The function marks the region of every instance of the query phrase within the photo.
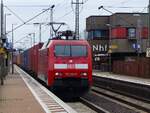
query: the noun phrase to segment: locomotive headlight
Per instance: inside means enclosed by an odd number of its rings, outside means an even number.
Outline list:
[[[55,75],[57,76],[61,76],[63,74],[61,73],[56,72]]]
[[[55,73],[56,76],[60,75],[58,74],[60,73]]]
[[[87,73],[81,73],[82,76],[87,76]]]

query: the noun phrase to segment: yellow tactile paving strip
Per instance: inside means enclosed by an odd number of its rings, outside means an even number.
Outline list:
[[[33,96],[29,89],[28,88],[25,84],[24,82],[16,71],[14,75],[9,74],[4,82],[4,85],[2,86],[0,86],[0,113],[45,113],[41,106],[40,105]]]

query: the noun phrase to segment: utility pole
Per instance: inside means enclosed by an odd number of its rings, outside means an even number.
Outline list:
[[[141,32],[142,28],[141,15],[138,17],[137,24],[137,45],[138,53],[138,57],[140,57],[140,55],[142,52],[141,38]]]
[[[43,24],[46,24],[44,23],[32,23],[35,25],[39,25],[39,42],[41,42],[41,29],[43,28],[41,28]]]
[[[14,74],[14,70],[13,61],[13,57],[14,49],[13,51],[14,41],[14,36],[13,29],[14,31],[13,25],[12,23],[12,74]]]
[[[35,33],[31,33],[33,34],[33,47],[35,44]]]
[[[4,77],[5,65],[4,52],[4,43],[3,45],[4,42],[3,41],[5,37],[4,36],[4,30],[3,30],[4,28],[3,24],[4,26],[3,19],[3,0],[1,0],[0,8],[0,12],[1,18],[0,16],[1,20],[0,18],[0,25],[1,23],[0,28],[1,26],[0,30],[1,34],[0,32],[0,50],[1,48],[0,55],[0,80],[2,86],[4,83]]]
[[[148,14],[148,39],[149,45],[148,45],[150,49],[150,0],[149,0],[148,11],[149,9]]]
[[[3,47],[3,37],[4,39],[3,28],[4,27],[3,24],[4,24],[3,21],[3,0],[1,0],[1,24],[0,22],[1,26],[1,35],[0,33],[1,37],[0,38],[1,38],[0,42],[1,40],[0,44],[1,42],[1,47]]]
[[[142,52],[142,44],[141,40],[142,42],[141,38],[142,24],[141,16],[143,15],[137,14],[133,14],[133,16],[137,18],[136,32],[136,39],[137,45],[136,43],[137,56],[140,57],[140,55]]]
[[[52,5],[50,9],[50,23],[53,23],[53,9],[55,6],[56,5]],[[53,31],[51,25],[50,28],[50,37],[53,38]]]
[[[110,24],[106,24],[107,27],[108,25],[109,31],[109,48],[108,52],[109,56],[109,62],[108,60],[109,66],[109,71],[111,74],[112,68],[111,69],[112,66],[112,62],[111,64],[112,60],[111,56],[112,50],[112,43],[111,45],[112,41],[112,38],[111,33],[112,25]]]
[[[7,36],[6,37],[7,34],[6,33],[7,29],[6,31],[7,23],[7,16],[10,16],[12,14],[6,13],[5,16],[5,33],[4,31],[5,35],[5,39]]]
[[[71,3],[76,5],[76,6],[75,10],[76,8],[75,13],[75,38],[78,39],[79,39],[79,5],[84,3],[82,2],[84,1],[80,2],[78,1],[80,0],[76,0],[76,2],[71,1],[73,2]]]

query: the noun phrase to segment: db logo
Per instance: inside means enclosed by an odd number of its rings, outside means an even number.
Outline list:
[[[68,64],[68,69],[74,69],[75,67],[75,65],[73,64]]]

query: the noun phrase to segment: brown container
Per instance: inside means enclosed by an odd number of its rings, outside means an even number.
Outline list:
[[[115,67],[115,72],[116,74],[120,74],[120,61],[115,61],[115,65],[114,69]]]
[[[138,17],[135,15],[140,15],[140,18],[142,20],[142,24],[143,26],[147,26],[148,24],[148,14],[146,13],[116,13],[110,16],[110,22],[112,26],[118,26],[118,25],[130,27],[137,26],[137,22],[139,18],[139,17]]]
[[[150,59],[146,58],[141,58],[139,61],[139,71],[140,77],[149,78],[150,78]]]
[[[135,60],[131,61],[114,61],[113,68],[113,72],[117,74],[126,75],[136,77],[134,76],[139,77],[146,78],[150,78],[150,59],[148,58],[142,58],[138,59],[140,58],[135,58]]]
[[[120,74],[120,61],[117,61],[116,68],[117,75],[118,74]]]
[[[108,26],[105,25],[109,23],[109,16],[91,16],[87,18],[86,21],[86,30],[89,31],[95,29],[108,29]]]
[[[124,75],[124,61],[120,61],[120,74]]]
[[[131,76],[137,76],[138,78],[139,74],[139,64],[137,60],[132,62],[131,61],[131,66],[130,73],[131,71]]]

